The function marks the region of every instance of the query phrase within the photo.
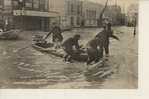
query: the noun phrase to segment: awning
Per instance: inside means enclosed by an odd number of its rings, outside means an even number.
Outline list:
[[[13,13],[14,16],[29,16],[42,17],[57,17],[59,14],[56,12],[46,12],[36,11],[22,10],[14,10]]]

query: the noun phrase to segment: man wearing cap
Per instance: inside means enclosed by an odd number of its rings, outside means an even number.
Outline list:
[[[101,48],[102,57],[103,55],[103,51],[105,50],[106,57],[107,56],[109,56],[109,47],[110,41],[110,37],[115,39],[118,40],[119,40],[119,38],[113,34],[113,32],[111,28],[111,23],[108,23],[107,26],[104,26],[104,30],[96,35],[96,38],[97,36],[100,40]]]
[[[49,35],[45,35],[47,36],[43,38],[46,39],[52,34],[52,41],[55,45],[55,49],[56,48],[60,47],[62,40],[63,42],[63,37],[62,32],[60,27],[56,25],[58,24],[54,23],[53,22],[53,26],[52,30],[47,34]]]
[[[66,55],[64,57],[64,61],[66,61],[67,63],[67,61],[71,62],[72,57],[75,53],[76,54],[73,48],[74,46],[76,50],[78,50],[82,47],[80,47],[78,41],[80,40],[81,36],[79,35],[74,35],[74,36],[69,38],[65,41],[64,42],[62,45],[64,49],[64,50],[66,53]]]
[[[101,48],[102,44],[101,46],[102,43],[98,37],[96,37],[94,38],[88,42],[87,47],[87,54],[88,56],[87,65],[91,64],[92,62],[96,62],[95,63],[99,61],[100,59],[101,57],[102,59]]]

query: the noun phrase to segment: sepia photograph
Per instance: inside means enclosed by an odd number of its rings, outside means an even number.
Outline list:
[[[138,89],[138,41],[138,37],[139,33],[138,29],[139,23],[138,21],[139,17],[139,0],[0,0],[0,89]]]

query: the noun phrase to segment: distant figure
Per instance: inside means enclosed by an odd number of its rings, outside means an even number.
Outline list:
[[[103,50],[105,50],[105,53],[108,58],[109,54],[109,50],[110,38],[111,37],[117,40],[119,40],[119,38],[114,35],[112,30],[111,27],[111,23],[108,23],[107,26],[102,27],[104,28],[104,30],[97,34],[96,37],[98,37],[101,41],[101,50],[102,52],[101,53],[103,54]]]
[[[8,31],[8,28],[9,24],[7,18],[5,21],[4,27],[4,31]]]
[[[64,50],[66,53],[66,55],[64,57],[64,61],[67,62],[71,62],[72,58],[72,56],[76,54],[76,52],[73,48],[74,46],[76,50],[78,50],[82,47],[78,45],[80,44],[77,42],[80,40],[81,36],[80,35],[76,35],[73,37],[69,38],[65,41],[64,42],[62,45],[64,49]]]
[[[92,62],[96,62],[95,63],[99,61],[100,59],[101,58],[102,58],[101,48],[102,46],[99,38],[95,37],[95,38],[89,41],[87,45],[87,54],[88,56],[87,65],[91,64]]]
[[[0,33],[2,33],[4,29],[4,28],[3,24],[0,24]]]
[[[135,38],[136,34],[136,27],[134,27],[134,31],[133,35]]]
[[[133,36],[135,37],[136,35],[136,29],[137,23],[137,19],[135,17],[135,21],[134,25],[135,23],[134,30]]]
[[[0,28],[0,34],[3,33],[3,29]]]

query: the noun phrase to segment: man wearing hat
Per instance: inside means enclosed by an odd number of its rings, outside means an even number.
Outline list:
[[[103,51],[105,50],[106,57],[107,56],[109,56],[109,47],[110,41],[110,37],[115,39],[118,40],[119,40],[119,38],[113,34],[112,28],[111,27],[111,23],[109,23],[105,26],[103,26],[104,30],[96,35],[96,38],[97,36],[100,40],[101,48],[102,57],[103,55]]]
[[[75,35],[74,36],[69,38],[65,41],[64,42],[62,45],[64,49],[64,50],[66,53],[66,55],[64,57],[64,61],[66,61],[67,63],[67,61],[71,62],[72,57],[75,53],[76,55],[74,48],[73,50],[74,46],[76,50],[79,50],[81,47],[78,42],[79,42],[79,41],[81,37],[81,36],[77,34]]]

